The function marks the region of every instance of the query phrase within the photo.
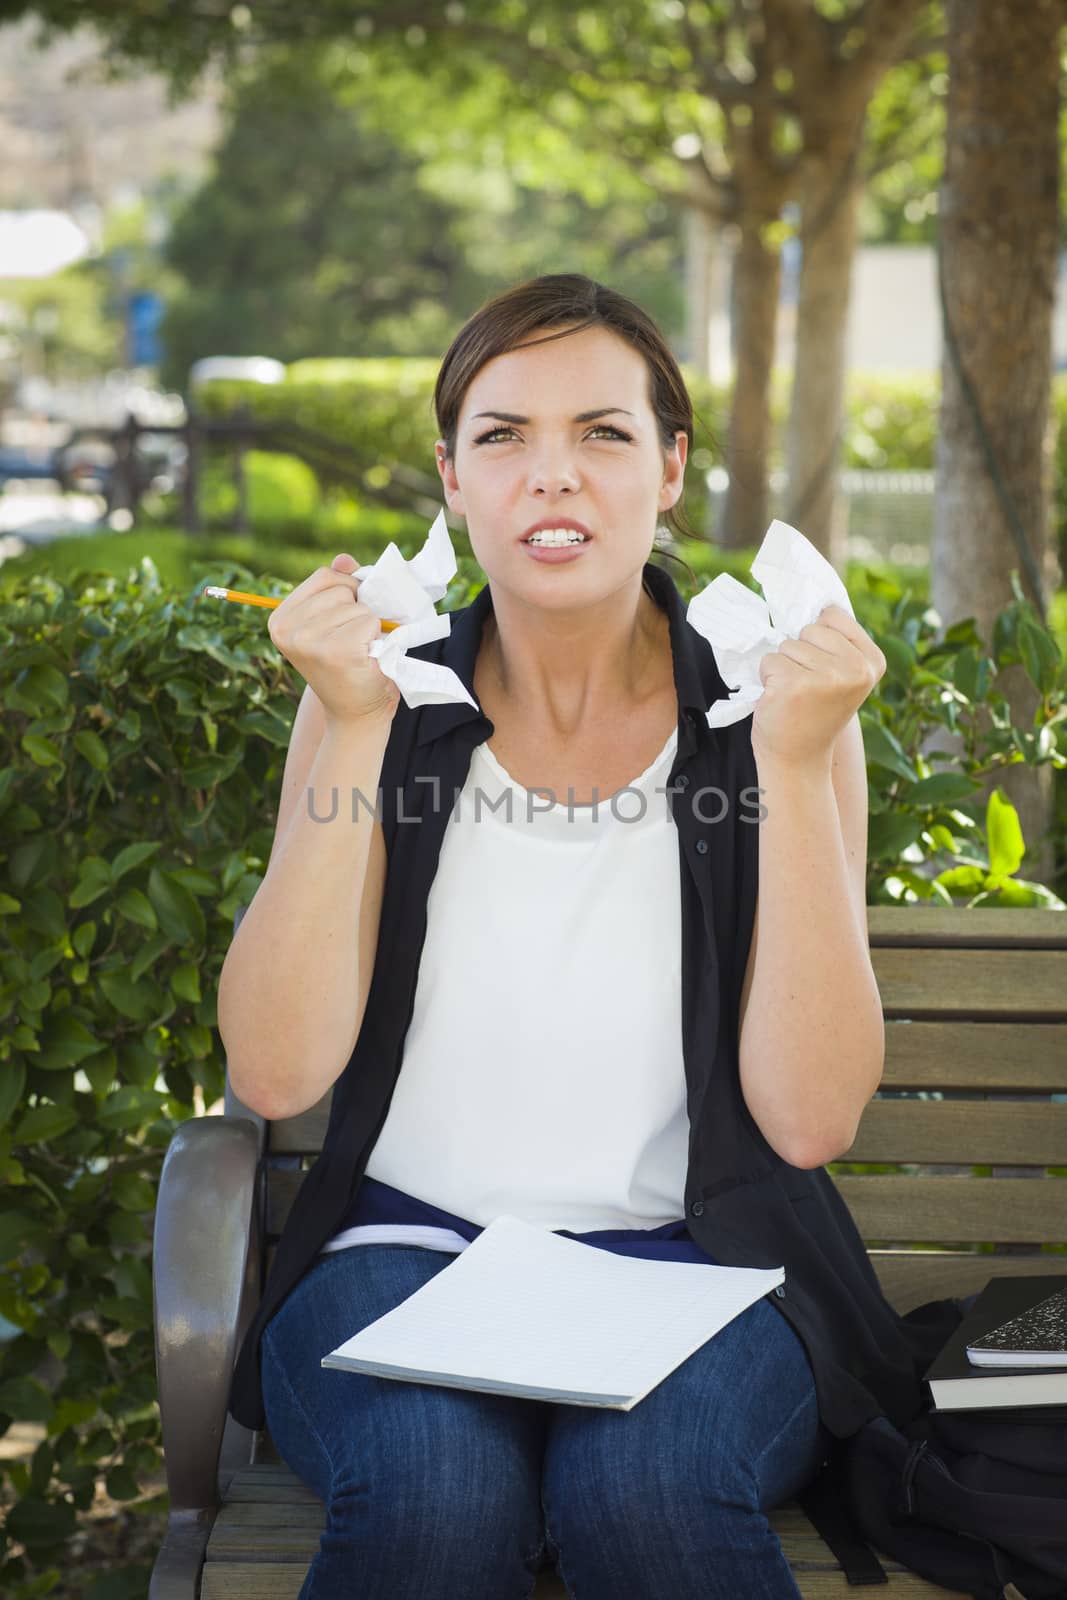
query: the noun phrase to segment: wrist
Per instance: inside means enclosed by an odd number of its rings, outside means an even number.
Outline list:
[[[356,744],[375,740],[387,741],[394,718],[396,703],[388,700],[381,706],[364,712],[354,717],[326,717],[324,737],[333,744]]]
[[[760,779],[774,778],[802,783],[819,783],[830,779],[832,774],[832,749],[802,756],[785,756],[779,752],[761,748],[757,739],[753,736],[752,749]]]

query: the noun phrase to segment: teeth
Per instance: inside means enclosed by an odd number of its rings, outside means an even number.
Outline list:
[[[586,542],[586,536],[565,528],[542,530],[535,534],[530,536],[526,542],[545,545],[560,545]]]

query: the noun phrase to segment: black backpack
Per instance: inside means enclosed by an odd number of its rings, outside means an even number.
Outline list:
[[[797,1500],[842,1566],[850,1584],[888,1583],[888,1578],[870,1545],[923,1577],[978,1600],[1067,1600],[1067,1406],[991,1411],[925,1411],[900,1430],[884,1415],[869,1421],[854,1436],[839,1442],[814,1481]]]

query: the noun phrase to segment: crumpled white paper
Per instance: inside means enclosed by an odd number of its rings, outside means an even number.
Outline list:
[[[443,509],[432,524],[423,547],[408,561],[392,541],[373,564],[358,567],[353,575],[360,580],[358,599],[380,618],[400,624],[370,645],[369,654],[377,659],[382,672],[396,683],[408,708],[437,703],[465,703],[480,709],[456,673],[443,665],[408,658],[409,649],[450,634],[451,624],[449,613],[436,613],[434,603],[443,597],[458,568]]]
[[[765,599],[728,574],[720,574],[689,602],[686,621],[711,644],[724,682],[734,690],[729,699],[714,701],[706,714],[709,727],[726,727],[752,713],[764,687],[758,675],[762,656],[778,648],[785,638],[798,638],[801,630],[816,621],[823,608],[834,603],[855,616],[846,588],[832,564],[796,529],[776,519],[770,525],[750,570],[762,587]]]

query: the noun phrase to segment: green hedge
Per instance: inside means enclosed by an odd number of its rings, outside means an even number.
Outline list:
[[[43,1423],[47,1435],[29,1465],[3,1462],[5,1493],[15,1501],[3,1533],[0,1591],[16,1600],[45,1592],[70,1562],[64,1546],[102,1477],[111,1496],[151,1510],[165,1502],[143,1492],[160,1459],[152,1326],[151,1237],[156,1188],[165,1149],[175,1128],[222,1093],[223,1069],[214,998],[237,907],[250,902],[266,868],[286,747],[301,684],[270,642],[262,612],[234,605],[206,610],[199,596],[203,571],[188,588],[173,591],[147,559],[122,578],[82,573],[68,585],[36,573],[0,598],[0,688],[4,710],[0,772],[0,909],[7,937],[0,944],[0,1178],[8,1198],[0,1220],[0,1313],[19,1332],[0,1346],[0,1434],[15,1420]],[[862,620],[886,652],[890,670],[862,710],[871,794],[870,899],[879,902],[933,898],[967,904],[1061,904],[1047,890],[1019,878],[1024,854],[1014,811],[997,795],[987,809],[974,802],[977,775],[1007,760],[1063,762],[1065,668],[1054,641],[1019,603],[1001,615],[989,650],[966,623],[935,643],[924,603],[878,577],[852,590]],[[997,675],[1019,660],[1046,695],[1040,728],[1006,727]],[[973,738],[966,761],[949,771],[932,770],[917,752],[926,731],[951,719]],[[444,607],[466,604],[483,578],[465,557]],[[259,569],[231,568],[232,581],[263,593],[286,589]]]
[[[307,360],[290,365],[282,384],[264,385],[229,380],[207,383],[198,393],[198,406],[206,416],[228,416],[240,407],[261,421],[292,421],[358,447],[376,463],[368,469],[368,482],[387,483],[397,462],[435,474],[432,446],[436,431],[431,399],[438,366],[436,361],[386,358],[374,360]],[[848,376],[842,461],[847,468],[889,471],[934,470],[940,381],[936,374],[873,375],[855,371]],[[728,419],[729,392],[682,365],[697,419],[682,507],[697,534],[710,532],[711,512],[705,474],[721,461]],[[1053,536],[1067,556],[1067,376],[1058,375],[1052,384],[1055,425]],[[775,427],[771,464],[781,468],[789,392],[787,374],[777,371],[772,384],[772,415]],[[221,478],[221,505],[208,488],[208,516],[223,522],[233,513],[232,489]],[[333,535],[330,519],[344,502],[344,495],[319,503],[327,539]],[[173,507],[166,507],[162,516],[174,521]]]

